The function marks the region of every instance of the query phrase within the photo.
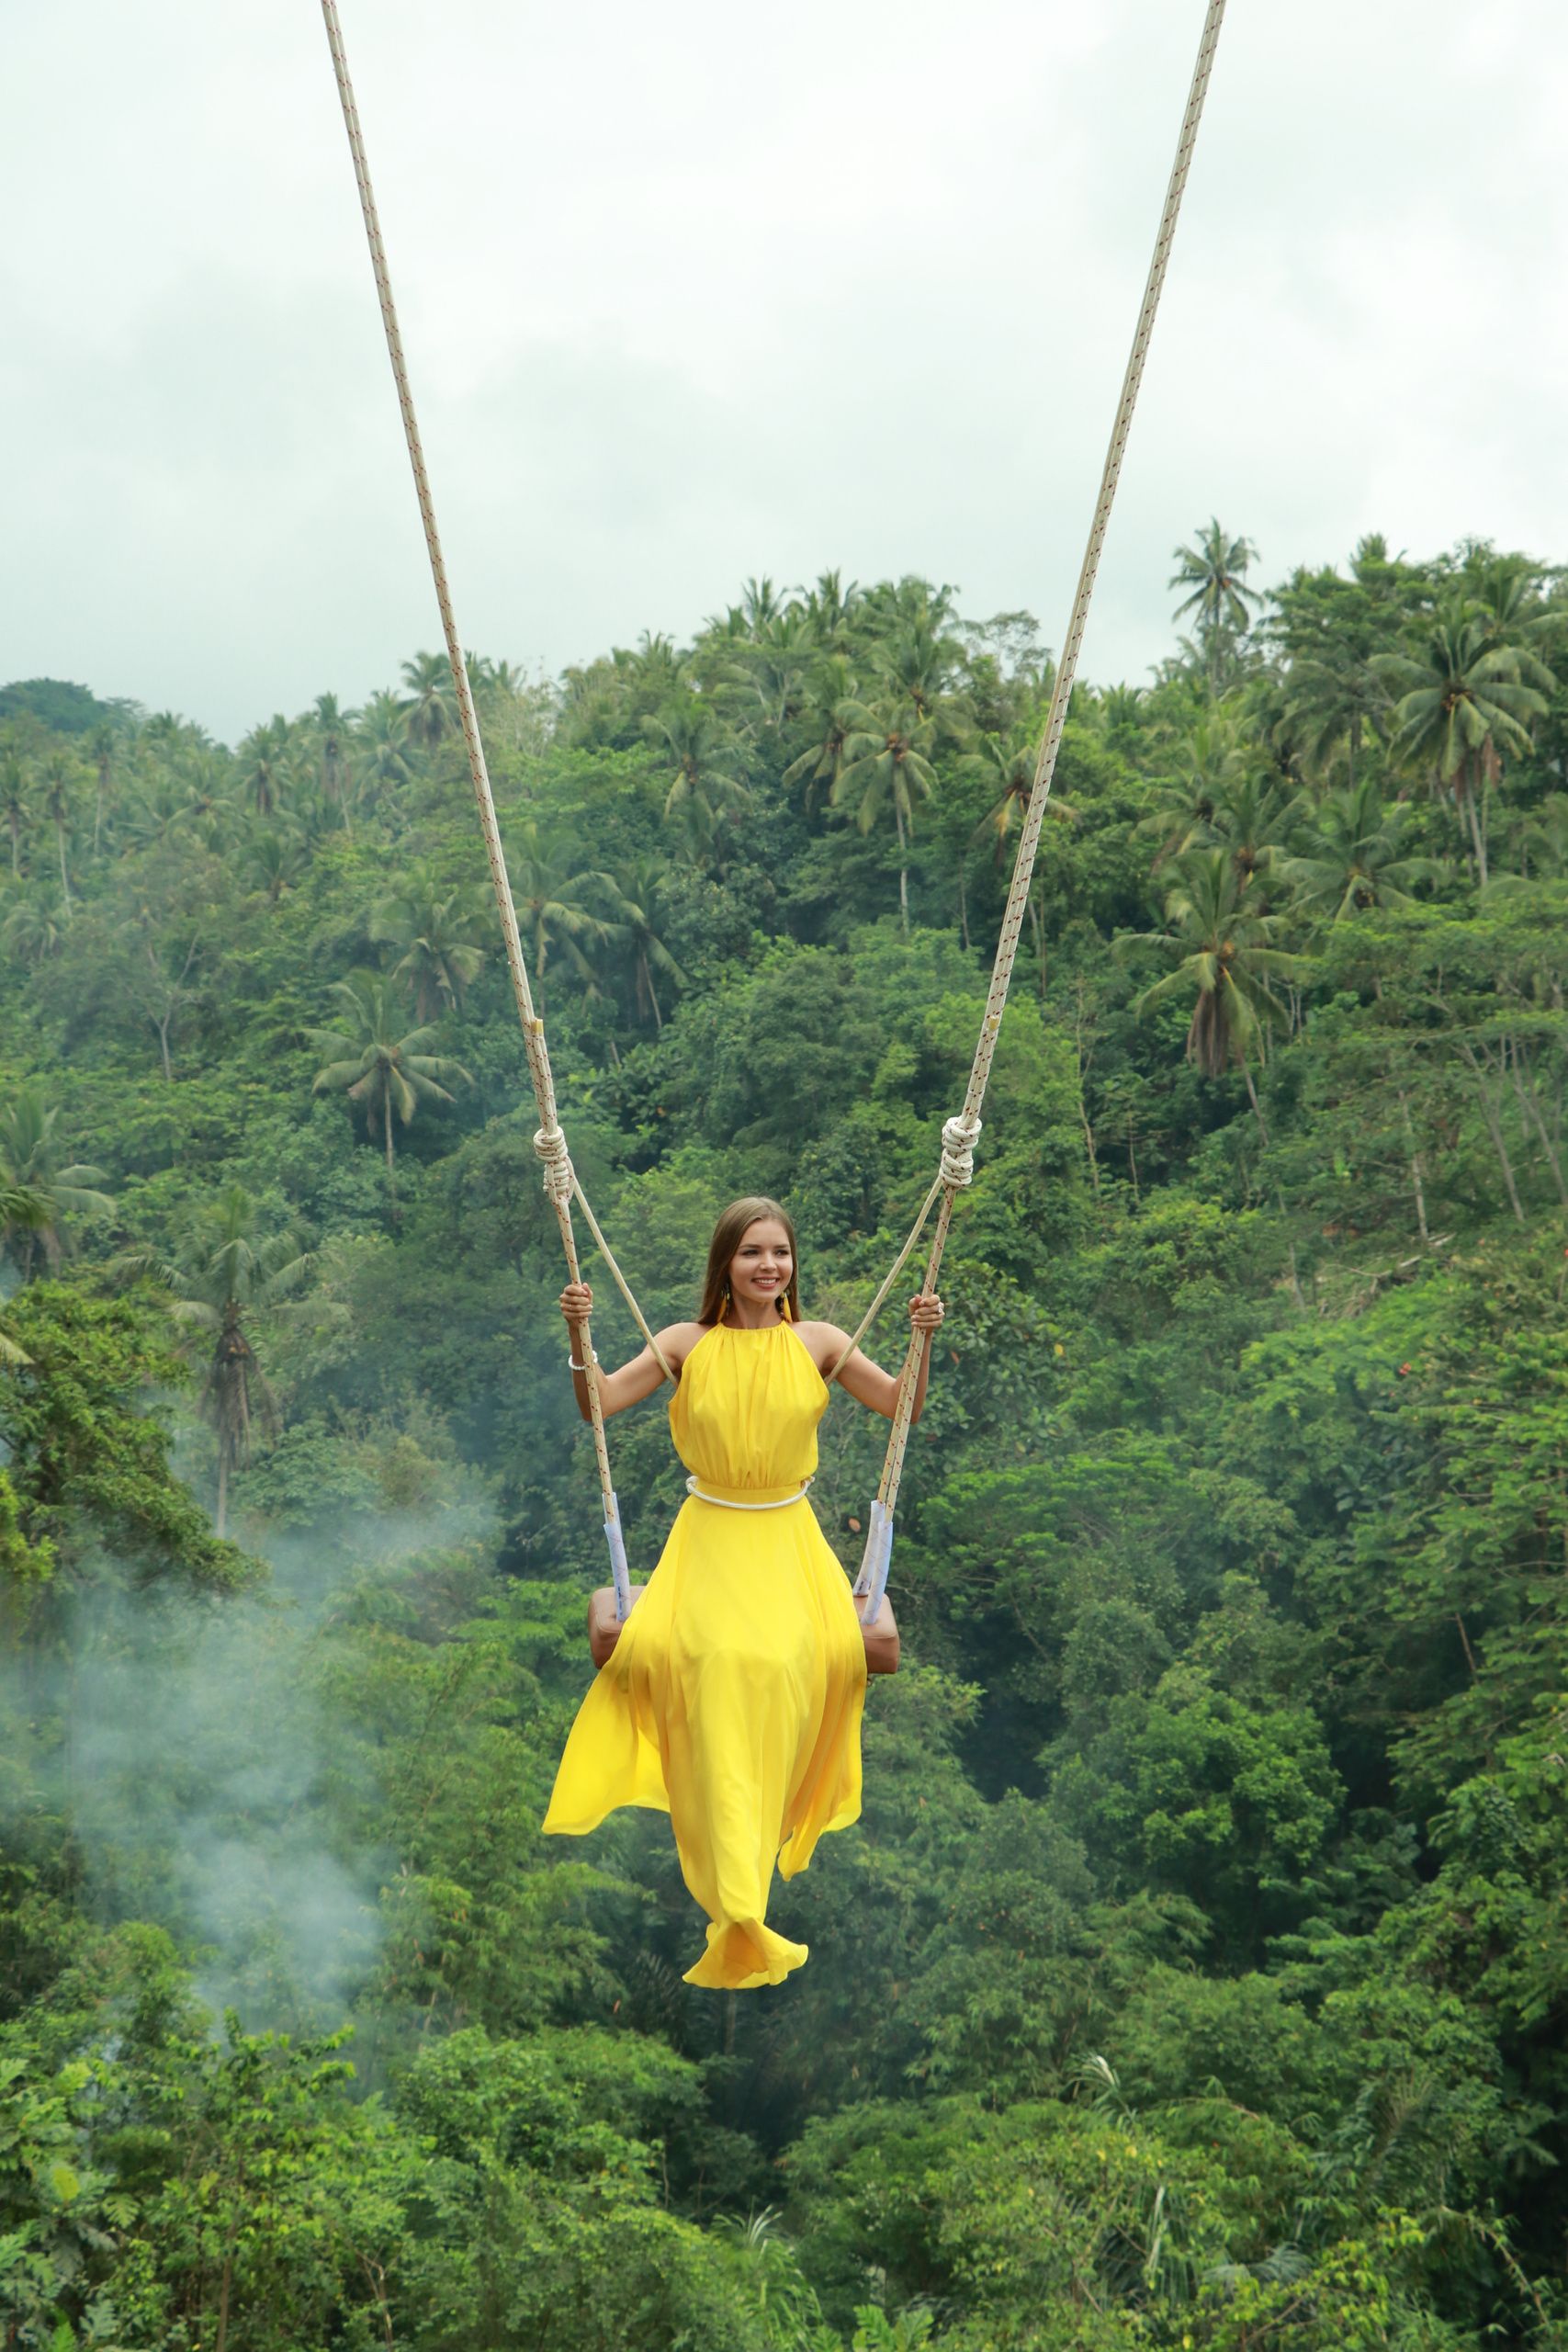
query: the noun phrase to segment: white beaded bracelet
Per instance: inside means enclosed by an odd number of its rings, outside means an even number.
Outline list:
[[[569,1368],[575,1373],[581,1373],[586,1371],[587,1365],[570,1357],[569,1352]],[[599,1361],[596,1351],[591,1351],[591,1360],[594,1366],[598,1366]]]

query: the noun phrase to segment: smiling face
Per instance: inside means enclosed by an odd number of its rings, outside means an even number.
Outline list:
[[[766,1216],[746,1226],[728,1270],[733,1298],[760,1306],[771,1306],[787,1291],[794,1271],[794,1253],[789,1233],[780,1219]]]

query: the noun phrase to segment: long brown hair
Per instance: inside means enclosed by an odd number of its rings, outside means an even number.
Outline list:
[[[781,1223],[788,1238],[792,1259],[792,1275],[787,1288],[779,1300],[781,1311],[786,1300],[790,1320],[799,1321],[798,1252],[794,1223],[779,1202],[766,1196],[746,1196],[730,1203],[719,1215],[711,1239],[697,1320],[705,1327],[716,1324],[728,1296],[728,1269],[749,1226],[768,1218]]]

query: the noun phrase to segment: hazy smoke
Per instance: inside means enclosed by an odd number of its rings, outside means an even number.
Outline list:
[[[69,1732],[61,1754],[64,1807],[87,1861],[93,1910],[105,1921],[137,1916],[164,1925],[195,1955],[198,1995],[215,2009],[232,2005],[248,2027],[319,2028],[342,2021],[376,1956],[381,1934],[378,1901],[389,1862],[362,1825],[375,1806],[362,1750],[330,1720],[331,1619],[350,1579],[403,1571],[412,1554],[476,1535],[486,1514],[478,1501],[426,1517],[367,1518],[276,1547],[273,1587],[261,1596],[209,1602],[136,1594],[106,1584],[83,1603],[59,1701]]]

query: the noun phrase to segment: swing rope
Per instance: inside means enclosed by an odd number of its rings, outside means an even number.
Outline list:
[[[1209,0],[1161,219],[1122,384],[1015,860],[987,1003],[962,1112],[944,1127],[944,1145],[961,1138],[973,1148],[1021,933],[1035,859],[1099,564],[1138,394],[1222,26],[1226,0]],[[874,1619],[887,1582],[897,1500],[908,1446],[924,1336],[912,1333],[903,1366],[881,1482],[871,1510],[865,1548],[855,1588],[865,1624]],[[948,1152],[944,1152],[940,1207],[921,1288],[935,1291],[957,1191],[969,1181],[967,1174],[948,1174]],[[907,1256],[930,1213],[931,1194],[903,1254]]]
[[[827,1377],[831,1382],[875,1319],[941,1200],[922,1284],[928,1294],[936,1287],[956,1193],[970,1183],[983,1104],[1023,925],[1033,866],[1098,569],[1224,17],[1225,0],[1209,0],[1193,76],[1021,834],[986,1006],[963,1108],[944,1124],[940,1166],[901,1251]],[[581,1280],[571,1207],[576,1202],[638,1329],[667,1378],[675,1378],[596,1220],[572,1166],[558,1119],[542,1018],[535,1011],[468,673],[455,617],[336,1],[321,0],[468,757],[540,1124],[535,1141],[547,1194],[555,1209],[570,1281]],[[875,1617],[886,1585],[897,1502],[908,1445],[924,1335],[912,1333],[902,1367],[888,1445],[855,1589],[866,1624]],[[608,1457],[596,1362],[587,1324],[582,1327],[586,1385],[618,1615],[624,1619],[630,1608],[629,1577]]]
[[[335,0],[321,0],[324,20],[369,250],[478,809],[539,1121],[534,1147],[543,1164],[544,1187],[556,1213],[570,1282],[581,1279],[570,1207],[576,1199],[638,1327],[667,1378],[674,1376],[599,1229],[573,1169],[558,1115],[543,1022],[535,1010],[467,664],[456,620],[357,109]],[[624,1619],[632,1603],[618,1506],[610,1470],[598,1374],[589,1325],[581,1327],[594,1451],[618,1612]]]

